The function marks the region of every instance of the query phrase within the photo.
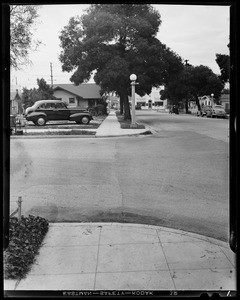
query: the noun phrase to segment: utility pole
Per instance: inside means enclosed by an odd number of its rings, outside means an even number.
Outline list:
[[[52,63],[50,63],[51,79],[51,87],[53,87],[53,81],[52,68]]]

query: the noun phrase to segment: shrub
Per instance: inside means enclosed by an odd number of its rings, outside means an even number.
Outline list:
[[[34,262],[40,248],[43,240],[48,230],[48,222],[46,219],[29,215],[29,217],[22,217],[19,223],[17,217],[10,218],[9,225],[9,244],[3,255],[4,261],[4,279],[20,279],[24,278],[29,271],[31,267]]]

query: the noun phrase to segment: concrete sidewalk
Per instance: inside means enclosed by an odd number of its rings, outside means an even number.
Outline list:
[[[144,129],[122,129],[119,122],[118,121],[115,111],[111,110],[108,116],[107,117],[101,124],[97,130],[95,137],[110,137],[121,136],[136,135],[143,134],[149,131],[150,130],[146,128]]]
[[[232,291],[236,290],[236,270],[235,255],[229,248],[228,244],[214,239],[195,234],[163,227],[139,224],[117,223],[50,223],[49,229],[46,235],[36,261],[27,277],[19,282],[11,280],[4,280],[4,290],[103,290],[172,290],[183,290]]]

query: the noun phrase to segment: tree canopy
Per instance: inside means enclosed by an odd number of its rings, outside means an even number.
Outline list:
[[[185,65],[185,66],[179,75],[177,76],[167,84],[165,89],[161,96],[162,100],[168,98],[173,104],[177,104],[181,101],[185,101],[186,107],[186,111],[187,109],[189,100],[195,100],[200,110],[199,97],[206,95],[214,94],[214,98],[218,99],[224,86],[224,85],[216,74],[214,74],[212,70],[206,66],[201,65],[199,66]]]
[[[23,65],[29,63],[28,56],[29,50],[33,50],[33,44],[36,47],[42,42],[38,41],[33,41],[32,36],[32,31],[34,23],[38,16],[37,11],[40,6],[34,5],[11,5],[10,8],[10,64],[13,68],[18,69]]]
[[[56,99],[55,95],[54,97],[53,95],[53,91],[52,87],[48,85],[44,79],[43,78],[41,79],[37,79],[38,88],[37,89],[35,88],[28,90],[27,88],[23,88],[22,99],[25,106],[25,108],[26,108],[33,105],[36,101],[41,100]]]
[[[91,75],[95,72],[94,78],[95,82],[101,86],[103,92],[116,92],[120,97],[121,112],[124,112],[125,118],[131,119],[128,98],[130,94],[130,81],[129,76],[133,73],[137,75],[137,81],[136,92],[142,96],[150,93],[153,86],[158,87],[159,85],[166,84],[183,68],[182,59],[165,45],[160,42],[156,37],[158,29],[161,24],[161,15],[148,4],[93,4],[82,17],[71,18],[67,26],[65,26],[61,32],[60,38],[62,50],[60,57],[63,71],[74,72],[70,80],[77,85],[90,79]]]
[[[220,78],[223,83],[227,83],[229,81],[230,77],[230,59],[229,55],[220,54],[216,54],[216,61],[220,69],[221,73]]]

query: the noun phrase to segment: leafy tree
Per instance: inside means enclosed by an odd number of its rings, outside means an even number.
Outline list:
[[[11,5],[10,8],[10,65],[15,69],[19,69],[20,66],[29,63],[28,56],[29,50],[33,50],[33,46],[36,47],[42,43],[39,41],[32,41],[32,31],[34,23],[38,16],[37,11],[40,6],[34,5]]]
[[[136,73],[138,84],[135,91],[142,96],[150,93],[153,86],[157,87],[168,82],[172,76],[176,74],[183,67],[181,58],[164,45],[155,37],[158,31],[161,21],[159,13],[148,4],[94,4],[89,7],[86,14],[81,17],[71,18],[68,25],[64,27],[61,33],[60,38],[62,50],[60,57],[63,71],[74,72],[70,80],[76,84],[79,84],[90,79],[92,73],[95,70],[94,81],[101,86],[102,92],[116,92],[120,97],[121,114],[124,112],[125,119],[131,119],[128,97],[131,93],[129,74]]]
[[[37,89],[35,88],[28,90],[27,88],[23,88],[22,99],[23,103],[25,107],[26,108],[33,105],[35,102],[39,100],[56,99],[56,97],[52,95],[54,94],[52,87],[49,86],[43,78],[41,79],[37,79],[38,88]]]
[[[230,59],[229,55],[220,54],[216,54],[216,61],[220,69],[221,73],[220,78],[223,83],[229,82],[230,76]]]
[[[214,94],[215,99],[218,99],[224,86],[224,85],[216,74],[213,73],[211,69],[206,66],[201,65],[199,66],[186,65],[180,74],[167,84],[165,89],[161,96],[162,100],[168,98],[172,104],[176,104],[181,101],[185,101],[186,112],[188,112],[188,100],[195,100],[200,111],[199,97],[210,94]]]

